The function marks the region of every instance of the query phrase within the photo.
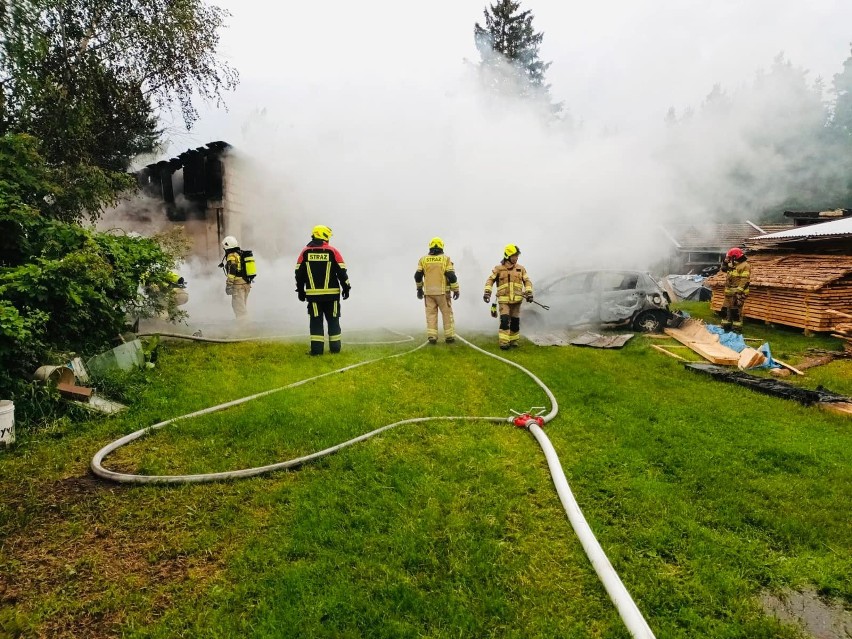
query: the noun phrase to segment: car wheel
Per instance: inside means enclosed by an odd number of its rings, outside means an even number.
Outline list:
[[[653,333],[661,332],[666,325],[668,318],[665,312],[661,311],[645,311],[638,314],[633,321],[633,329],[638,332]]]

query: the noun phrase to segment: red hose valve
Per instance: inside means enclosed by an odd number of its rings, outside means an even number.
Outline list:
[[[544,425],[544,419],[539,416],[533,416],[528,413],[523,413],[514,418],[513,423],[516,427],[521,428],[527,428],[527,423],[531,420],[541,427],[545,426]]]

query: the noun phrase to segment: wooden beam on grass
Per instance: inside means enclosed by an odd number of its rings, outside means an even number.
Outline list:
[[[777,363],[795,373],[799,375],[804,375],[804,373],[803,372],[784,362],[778,359],[773,357],[772,359]]]
[[[652,348],[680,361],[689,361],[684,358],[676,354],[669,351],[662,347],[655,344],[651,344]]]

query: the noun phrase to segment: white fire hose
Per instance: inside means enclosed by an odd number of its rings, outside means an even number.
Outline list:
[[[541,426],[553,419],[558,412],[558,403],[550,389],[534,374],[519,364],[483,349],[456,335],[459,340],[475,350],[518,369],[528,376],[544,391],[551,403],[551,410],[545,415],[534,415],[527,413],[505,417],[446,416],[413,418],[386,425],[331,447],[300,457],[264,466],[231,471],[186,475],[141,475],[117,472],[106,469],[102,464],[105,457],[124,445],[175,422],[220,411],[328,376],[348,371],[369,364],[410,354],[426,346],[427,341],[408,351],[361,362],[276,388],[197,411],[154,424],[129,434],[103,447],[92,458],[91,469],[97,476],[110,481],[133,484],[159,484],[198,483],[251,477],[279,470],[293,468],[340,450],[402,424],[442,420],[487,421],[497,423],[509,422],[528,429],[532,433],[544,452],[555,487],[571,524],[597,574],[631,635],[637,639],[655,639],[653,633],[592,532],[571,491],[554,448]],[[157,333],[162,336],[212,342],[234,342],[247,340],[206,338],[181,334]],[[397,342],[371,342],[376,344]]]

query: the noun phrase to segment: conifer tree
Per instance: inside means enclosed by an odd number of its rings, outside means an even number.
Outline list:
[[[843,71],[835,75],[833,81],[833,87],[836,99],[832,121],[832,125],[848,135],[852,136],[852,54],[843,62]]]
[[[484,28],[477,22],[474,29],[475,41],[481,56],[480,68],[487,86],[496,93],[518,96],[544,102],[553,114],[558,114],[563,108],[561,103],[552,103],[549,92],[549,86],[545,81],[545,74],[551,63],[542,61],[539,57],[539,50],[544,34],[535,32],[532,24],[534,16],[530,10],[520,11],[520,2],[509,0],[500,0],[484,10],[485,24]]]

